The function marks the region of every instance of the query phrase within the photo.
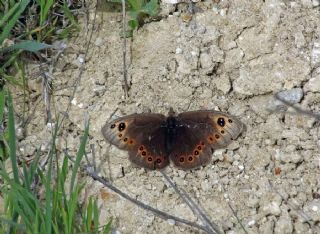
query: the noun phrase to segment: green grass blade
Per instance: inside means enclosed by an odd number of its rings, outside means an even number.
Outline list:
[[[52,135],[52,142],[49,156],[48,171],[46,177],[47,178],[43,178],[45,189],[45,200],[46,198],[45,205],[46,214],[45,219],[45,233],[50,234],[51,234],[52,230],[52,222],[53,208],[52,204],[55,202],[53,198],[54,198],[53,193],[54,195],[54,192],[51,186],[52,176],[52,172],[53,156],[57,154],[56,149],[55,142],[57,137],[58,129],[59,129],[58,125],[55,125],[55,129]]]
[[[104,234],[110,234],[111,232],[112,223],[112,219],[110,219],[110,220],[104,228],[103,233]]]
[[[94,233],[98,234],[99,232],[99,211],[98,206],[96,200],[94,200],[93,205],[93,215],[94,227],[93,231],[94,229]]]
[[[1,33],[0,36],[0,45],[9,35],[11,30],[14,26],[21,15],[24,11],[27,5],[29,4],[30,0],[21,0],[21,1],[15,12],[12,17],[8,22],[4,28],[3,28]]]
[[[1,88],[0,91],[0,123],[2,123],[3,119],[4,110],[5,106],[5,90]]]
[[[19,7],[19,3],[17,3],[10,9],[9,10],[2,18],[1,20],[0,18],[0,27],[2,27],[8,20],[13,14],[17,9]]]
[[[20,183],[19,180],[19,176],[17,163],[16,152],[16,141],[15,130],[14,117],[14,113],[12,99],[11,95],[9,91],[7,91],[8,103],[8,121],[9,141],[9,155],[11,160],[13,173],[14,177],[14,181],[18,184]]]
[[[89,121],[85,123],[85,128],[83,137],[82,137],[79,149],[77,153],[75,163],[74,162],[72,173],[70,185],[70,193],[72,193],[74,186],[77,173],[81,161],[83,156],[84,156],[86,143],[87,141],[89,129]]]

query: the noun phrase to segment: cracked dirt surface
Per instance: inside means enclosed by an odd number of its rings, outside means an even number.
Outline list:
[[[284,98],[306,110],[319,113],[320,95],[320,1],[254,0],[233,1],[206,1],[193,4],[200,10],[189,20],[183,19],[189,4],[181,3],[175,6],[162,3],[161,21],[152,21],[142,26],[128,42],[129,78],[131,83],[130,98],[125,99],[122,87],[122,62],[121,13],[98,12],[88,56],[82,64],[87,27],[91,30],[95,10],[90,10],[88,26],[83,22],[83,28],[78,37],[67,42],[67,47],[53,72],[55,90],[53,108],[57,113],[65,111],[72,91],[72,86],[79,75],[79,67],[85,67],[61,136],[58,143],[62,150],[67,146],[71,154],[77,150],[82,132],[85,113],[90,113],[90,144],[95,144],[97,165],[101,174],[111,179],[115,185],[134,197],[168,213],[192,220],[197,219],[157,171],[147,171],[131,164],[127,158],[127,153],[107,144],[100,133],[101,127],[116,109],[115,116],[149,111],[166,114],[171,106],[178,112],[201,109],[216,109],[235,115],[246,125],[246,131],[226,149],[215,151],[211,164],[193,171],[182,171],[170,165],[165,171],[177,185],[185,190],[202,205],[216,224],[226,233],[244,233],[229,207],[228,200],[248,233],[315,233],[320,230],[320,183],[319,128],[315,119],[308,116],[288,113],[295,110],[289,107],[286,113],[276,113],[272,111],[286,107],[274,99],[273,94],[285,90]],[[126,201],[90,179],[82,178],[87,181],[87,194],[97,197],[102,210],[101,224],[114,217],[113,227],[120,233],[196,233],[200,231],[162,220]],[[48,150],[50,135],[50,126],[45,126],[43,105],[39,102],[26,129],[26,136],[18,143],[22,156],[32,156],[39,145],[44,153]],[[29,86],[37,90],[37,80],[29,80]],[[36,101],[41,98],[35,94]],[[18,109],[22,103],[16,103]]]

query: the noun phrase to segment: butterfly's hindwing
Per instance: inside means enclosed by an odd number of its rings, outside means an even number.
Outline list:
[[[102,129],[102,134],[107,141],[121,149],[128,150],[129,152],[129,159],[134,163],[140,166],[151,169],[158,169],[167,166],[169,162],[167,154],[164,154],[165,148],[165,131],[161,127],[167,118],[160,114],[153,114],[135,114],[116,119],[105,124]]]

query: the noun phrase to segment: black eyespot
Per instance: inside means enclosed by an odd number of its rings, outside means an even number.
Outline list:
[[[215,134],[215,138],[218,139],[221,137],[217,134]]]
[[[182,163],[184,162],[184,157],[180,157],[179,161]]]
[[[231,123],[233,122],[232,119],[228,119],[228,122]]]
[[[125,143],[128,139],[129,138],[124,138],[123,140]]]
[[[189,158],[188,156],[188,161],[193,161],[193,157],[191,155]]]
[[[194,155],[199,155],[199,151],[195,150],[197,151],[194,151]]]
[[[225,133],[224,130],[221,130],[221,134],[224,134]]]
[[[140,154],[142,154],[142,156],[146,156],[146,151],[144,151]],[[150,161],[149,159],[150,157],[147,159]]]
[[[122,136],[122,134],[119,134],[118,137],[121,138]]]
[[[151,162],[152,162],[152,157],[148,157],[148,161]]]
[[[163,161],[162,160],[158,158],[156,161],[157,164],[159,164]]]
[[[123,122],[119,124],[118,129],[120,132],[124,130],[126,128],[126,124]]]
[[[141,151],[145,148],[142,146],[140,146],[139,149]]]
[[[200,150],[203,148],[200,146],[198,146],[197,149]]]
[[[116,124],[113,124],[109,127],[112,129],[116,127]]]
[[[225,125],[225,119],[221,117],[219,118],[218,118],[217,122],[219,126],[224,127]]]

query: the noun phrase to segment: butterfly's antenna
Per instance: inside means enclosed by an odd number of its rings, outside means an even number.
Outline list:
[[[163,170],[160,170],[160,172],[170,185],[175,191],[183,200],[189,207],[198,218],[204,223],[208,230],[206,231],[209,233],[217,234],[221,233],[219,230],[218,226],[210,221],[207,217],[207,216],[199,207],[188,195],[183,189],[181,189],[179,190],[174,184],[172,180],[167,176]]]

